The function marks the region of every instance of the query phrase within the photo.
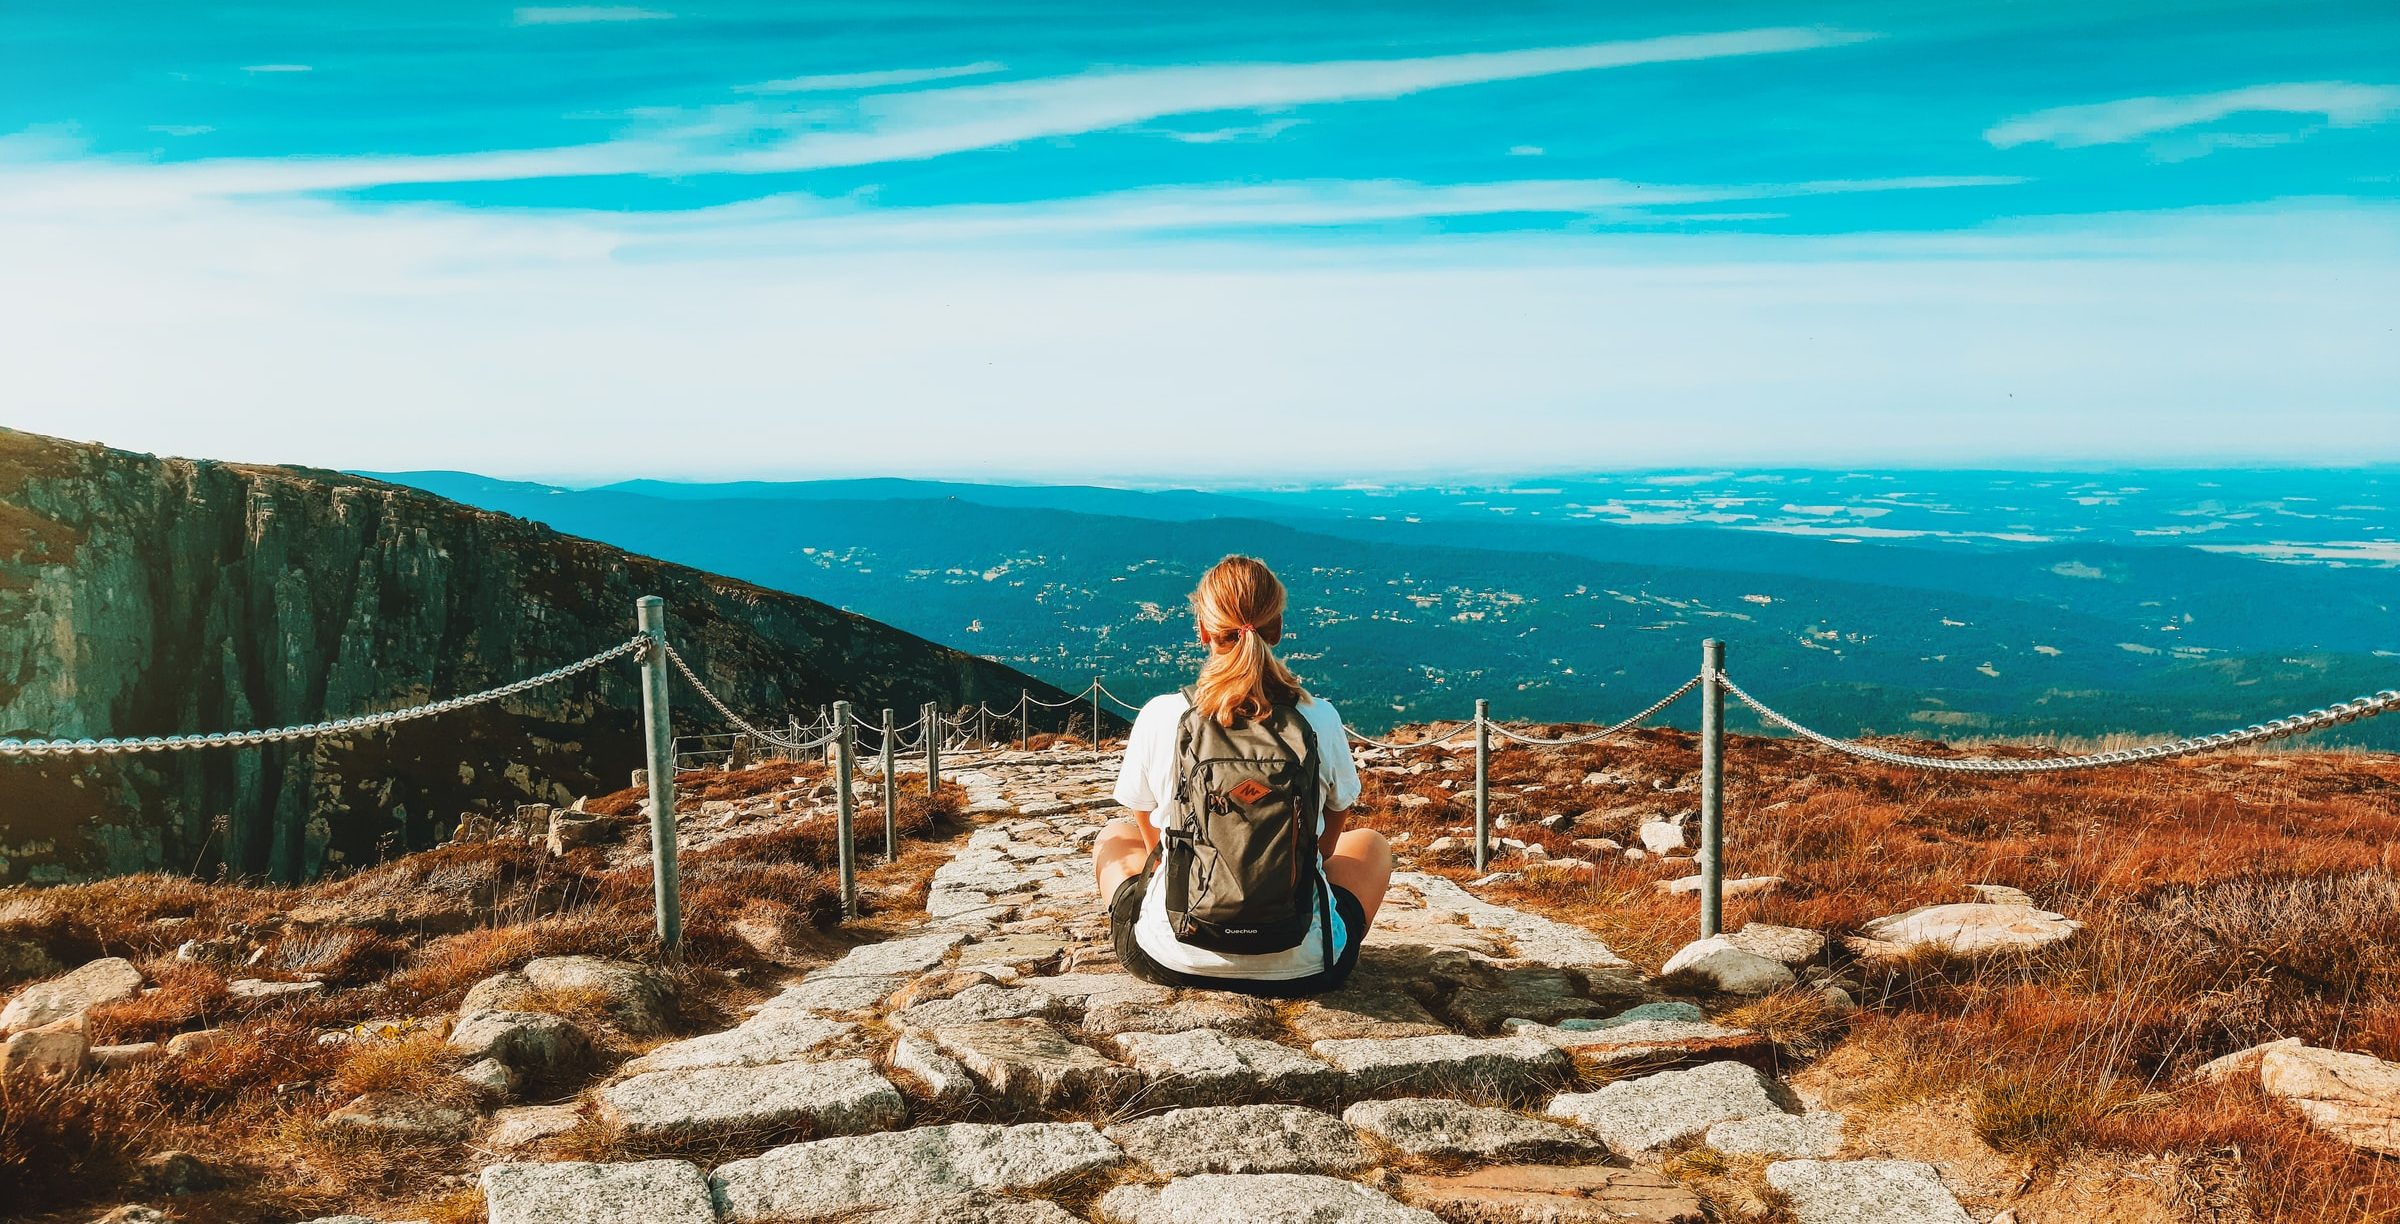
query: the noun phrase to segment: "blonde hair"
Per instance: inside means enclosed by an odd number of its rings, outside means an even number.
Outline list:
[[[1275,705],[1293,705],[1307,697],[1298,679],[1269,647],[1281,637],[1281,621],[1286,605],[1286,589],[1262,560],[1229,554],[1206,572],[1189,598],[1199,632],[1210,652],[1193,691],[1195,707],[1224,726],[1265,717]]]

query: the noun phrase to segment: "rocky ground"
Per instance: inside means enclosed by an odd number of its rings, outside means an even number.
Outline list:
[[[1065,747],[951,761],[970,828],[927,851],[939,864],[876,894],[910,901],[855,929],[870,940],[740,996],[750,1001],[696,1031],[671,998],[688,984],[621,957],[538,956],[476,981],[448,1014],[319,1035],[319,1041],[439,1051],[445,1091],[362,1091],[312,1125],[384,1141],[437,1140],[464,1151],[471,1184],[436,1202],[426,1219],[514,1224],[823,1221],[1168,1224],[1262,1221],[1564,1224],[1743,1220],[1784,1224],[2048,1224],[2072,1220],[2252,1219],[2234,1206],[2214,1215],[2166,1190],[2178,1169],[2118,1163],[2109,1175],[2159,1191],[2027,1197],[2025,1178],[1972,1135],[1988,1118],[1848,1110],[1858,1069],[1822,1038],[1887,983],[1871,969],[1925,955],[2020,954],[2074,939],[2079,923],[2002,884],[1835,933],[1752,922],[1674,952],[1651,974],[1543,898],[1546,879],[1586,880],[1631,860],[1658,871],[1655,894],[1675,898],[1689,858],[1674,774],[1600,781],[1667,796],[1662,810],[1611,837],[1530,815],[1540,784],[1509,787],[1510,836],[1487,876],[1457,870],[1457,827],[1437,820],[1395,831],[1405,864],[1343,992],[1281,1003],[1139,983],[1115,966],[1089,871],[1088,847],[1112,809],[1113,762]],[[2400,1066],[2291,1041],[2217,1060],[2204,1078],[2267,1086],[2316,1126],[2368,1151],[2393,1151]],[[78,1029],[82,1012],[152,991],[133,962],[106,958],[16,992],[1,1015],[0,1082],[79,1073],[160,1053],[88,1046]],[[830,788],[801,776],[786,790],[693,804],[684,837],[693,853],[824,821]],[[1401,811],[1456,764],[1369,752],[1361,761],[1384,804]],[[206,1178],[206,1162],[146,1170],[143,1199],[106,1217],[119,1222],[214,1218],[171,1191],[175,1177]],[[319,1224],[373,1224],[419,1218],[363,1201]],[[305,996],[308,982],[235,981],[236,989]],[[636,844],[608,847],[622,868],[640,866]],[[766,949],[789,932],[742,933]]]

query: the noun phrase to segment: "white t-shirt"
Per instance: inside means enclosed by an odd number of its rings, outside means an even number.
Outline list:
[[[1185,944],[1175,938],[1165,910],[1165,890],[1153,875],[1133,931],[1140,949],[1161,966],[1199,976],[1282,981],[1309,976],[1325,969],[1322,924],[1332,908],[1329,894],[1299,946],[1280,952],[1249,955],[1225,954]],[[1143,706],[1132,727],[1114,796],[1116,803],[1131,810],[1149,812],[1153,828],[1164,831],[1174,816],[1175,752],[1178,723],[1191,704],[1179,691],[1155,697]],[[1340,716],[1328,701],[1307,697],[1296,708],[1313,729],[1318,744],[1325,810],[1346,811],[1359,797],[1361,782]],[[1335,912],[1332,944],[1337,957],[1345,944],[1344,922]],[[1321,836],[1324,816],[1320,811],[1316,831]],[[1320,872],[1320,887],[1329,888]]]

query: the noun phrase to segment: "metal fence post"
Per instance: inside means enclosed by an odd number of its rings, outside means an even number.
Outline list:
[[[1722,925],[1723,851],[1723,729],[1724,693],[1719,677],[1724,664],[1725,643],[1713,638],[1704,641],[1701,681],[1700,785],[1701,789],[1699,862],[1702,878],[1700,932],[1702,939],[1720,934]]]
[[[933,799],[938,791],[942,734],[942,722],[937,703],[926,702],[920,719],[925,729],[925,764],[927,779],[927,796],[929,800]]]
[[[976,717],[976,733],[975,738],[978,744],[987,747],[991,744],[988,721],[988,710],[985,704],[979,700],[977,704]]]
[[[880,756],[886,862],[895,862],[898,856],[896,816],[895,733],[894,712],[889,706],[882,709],[882,744]]]
[[[1487,872],[1490,856],[1489,781],[1490,741],[1488,727],[1488,700],[1478,699],[1475,704],[1476,735],[1475,739],[1474,866],[1478,872]]]
[[[675,762],[670,715],[666,652],[665,605],[662,597],[646,596],[637,599],[637,625],[653,641],[641,654],[643,705],[654,873],[655,926],[660,944],[671,952],[679,946],[682,926],[676,853],[676,830],[674,810]]]
[[[1096,760],[1101,754],[1101,677],[1095,676],[1092,681],[1090,693],[1091,720],[1090,725],[1090,737]]]
[[[837,844],[838,866],[843,913],[846,918],[857,916],[854,823],[852,716],[850,702],[840,701],[833,704],[833,740],[836,750],[837,818]]]
[[[1025,751],[1029,749],[1030,731],[1030,706],[1029,690],[1020,689],[1020,702],[1017,708],[1018,736],[1018,751]]]

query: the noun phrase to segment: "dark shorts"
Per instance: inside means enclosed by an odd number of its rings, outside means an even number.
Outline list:
[[[1354,895],[1337,885],[1329,886],[1344,928],[1345,941],[1331,970],[1293,979],[1263,980],[1195,975],[1160,965],[1140,948],[1134,932],[1150,876],[1146,871],[1121,883],[1110,905],[1110,928],[1116,957],[1123,968],[1134,977],[1162,986],[1228,991],[1269,998],[1300,998],[1341,988],[1354,969],[1368,925],[1362,906]]]

